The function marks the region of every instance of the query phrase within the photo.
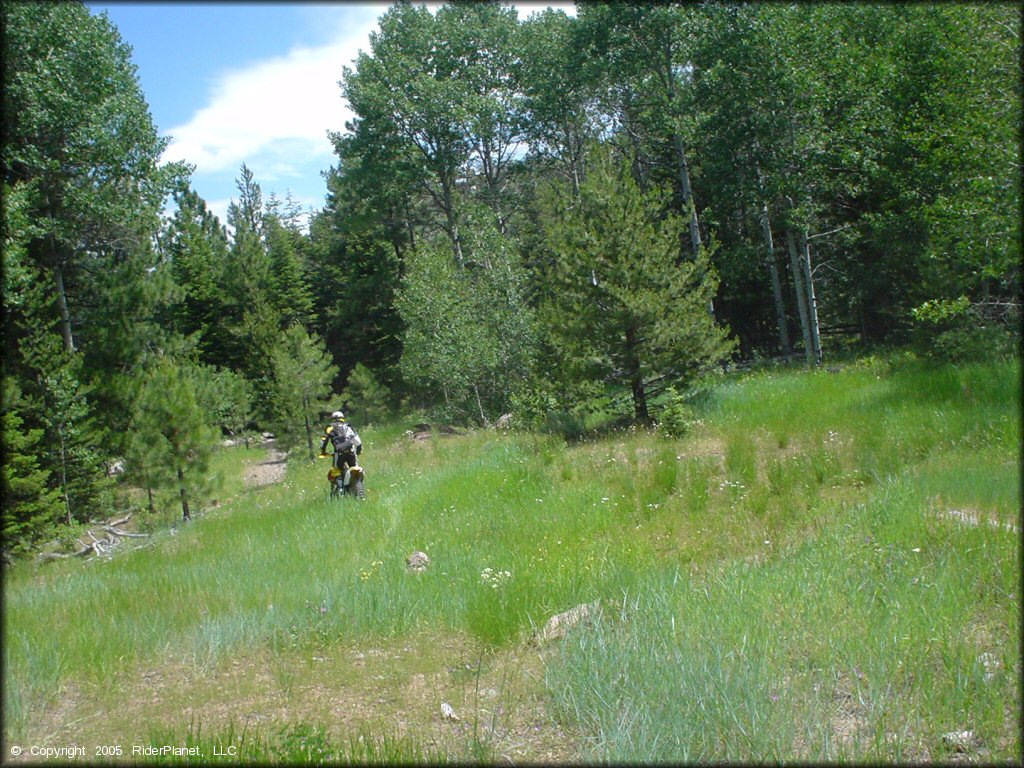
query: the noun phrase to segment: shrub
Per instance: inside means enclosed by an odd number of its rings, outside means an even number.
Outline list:
[[[677,438],[686,435],[698,421],[694,411],[686,402],[684,398],[672,387],[666,389],[665,404],[659,416],[657,425],[658,431],[668,437]]]
[[[967,362],[1011,357],[1019,347],[1019,309],[1013,304],[990,305],[973,303],[965,296],[950,300],[938,299],[925,302],[912,311],[915,322],[914,346],[922,355],[938,362]]]
[[[553,385],[543,380],[532,379],[527,383],[523,384],[513,392],[510,398],[510,403],[517,425],[530,430],[539,430],[545,427],[549,414],[558,409],[558,404]]]

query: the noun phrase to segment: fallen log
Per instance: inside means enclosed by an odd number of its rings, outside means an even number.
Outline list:
[[[80,549],[72,553],[50,552],[39,554],[36,558],[36,562],[41,563],[77,557],[86,557],[91,554],[97,556],[110,554],[111,550],[121,544],[121,539],[150,539],[151,534],[125,531],[118,527],[129,521],[134,514],[130,512],[125,516],[102,523],[94,523],[101,526],[106,535],[98,539],[91,529],[86,529],[85,534],[92,541],[87,543],[81,539],[77,539]]]
[[[133,514],[131,511],[125,517],[110,521],[105,524],[105,527],[115,527],[123,524],[130,520]]]
[[[40,554],[36,559],[38,563],[44,563],[54,560],[78,557],[83,557],[91,553],[97,552],[93,544],[85,544],[79,541],[82,548],[74,553],[61,553],[53,552]]]
[[[131,538],[149,538],[149,534],[127,532],[115,528],[111,525],[104,526],[104,530],[109,533],[118,537]]]

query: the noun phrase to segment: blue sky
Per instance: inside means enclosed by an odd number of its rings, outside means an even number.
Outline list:
[[[267,200],[273,192],[281,200],[288,192],[305,209],[322,207],[327,188],[321,174],[336,161],[326,131],[341,131],[352,115],[338,85],[344,66],[350,66],[360,50],[369,50],[368,36],[389,3],[175,3],[87,2],[92,14],[106,12],[125,42],[131,46],[138,76],[160,134],[173,137],[163,159],[184,160],[195,166],[191,184],[224,223],[229,200],[237,198],[235,183],[242,162],[251,169]],[[520,3],[520,15],[526,15],[548,4]],[[571,12],[572,3],[551,3]]]

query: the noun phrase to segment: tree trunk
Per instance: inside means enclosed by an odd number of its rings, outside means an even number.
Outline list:
[[[487,424],[487,420],[483,410],[481,400],[478,389],[477,385],[474,383],[473,387],[478,407],[482,422],[485,426]]]
[[[631,380],[631,387],[634,404],[635,417],[637,421],[647,425],[650,421],[645,388],[641,374],[637,371],[635,371]]]
[[[692,191],[688,166],[682,137],[678,132],[673,131],[672,137],[684,206],[687,210],[690,226],[691,245],[695,259],[699,253],[701,242],[698,219],[695,204],[692,197]],[[677,98],[677,86],[672,63],[671,49],[666,45],[663,51],[665,70],[665,81],[668,87],[669,113],[674,113],[673,105]]]
[[[312,428],[309,417],[309,405],[308,398],[304,393],[303,398],[303,408],[309,456],[311,462],[315,462],[314,445],[312,434]]]
[[[566,128],[565,133],[566,141],[565,145],[569,156],[567,159],[569,171],[569,177],[572,185],[573,195],[573,199],[577,199],[579,196],[582,177],[580,170],[580,154],[576,149],[576,144],[573,139],[573,133],[570,128]]]
[[[57,301],[61,319],[61,331],[63,339],[64,349],[69,354],[75,352],[71,328],[70,314],[67,301],[63,277],[62,264],[58,261],[54,268],[54,276],[57,295]]]
[[[180,496],[183,515],[183,520],[187,521],[191,519],[190,510],[184,481],[183,470],[180,465],[177,468],[177,476],[179,483]]]
[[[637,338],[636,330],[629,326],[626,330],[626,340],[631,389],[634,405],[635,418],[638,422],[646,424],[650,422],[646,393],[639,361],[636,354]]]
[[[689,220],[691,246],[694,258],[698,257],[702,243],[699,228],[699,222],[695,202],[693,197],[687,158],[682,137],[677,131],[673,130],[672,137],[684,206]],[[673,104],[677,98],[677,86],[672,63],[671,50],[666,46],[663,52],[665,59],[665,81],[668,87],[669,111],[674,112]],[[714,317],[714,309],[713,298],[709,297],[707,307],[710,316]]]
[[[415,253],[416,248],[416,241],[413,221],[408,199],[403,199],[403,213],[409,240],[409,249]],[[396,254],[399,258],[399,267],[402,271],[403,260],[396,244]]]
[[[686,208],[690,224],[690,232],[691,246],[695,257],[697,256],[702,243],[699,231],[699,223],[691,188],[688,166],[683,144],[682,137],[677,133],[673,133],[673,139],[683,199],[683,203]]]
[[[148,508],[150,513],[155,515],[155,507],[153,495],[152,488],[147,478],[146,486],[148,502]]]
[[[681,136],[674,132],[673,139],[676,150],[682,192],[685,206],[689,215],[690,225],[691,245],[695,259],[698,257],[702,243],[699,231],[699,225],[695,202],[692,196],[688,167]],[[713,297],[708,297],[707,310],[709,315],[714,316],[714,308]]]
[[[793,285],[796,296],[804,342],[805,356],[808,364],[812,364],[814,358],[813,345],[811,338],[807,306],[804,289],[805,285],[802,275],[801,261],[793,234],[791,229],[787,229],[786,234],[787,244],[790,256],[793,279]]]
[[[766,247],[766,264],[768,268],[776,314],[780,345],[783,353],[787,357],[793,353],[786,319],[785,308],[771,230],[768,205],[765,201],[762,213],[762,229]]]
[[[804,229],[801,234],[801,259],[802,275],[805,285],[808,303],[808,310],[809,332],[815,363],[820,365],[822,356],[815,291],[810,258],[808,231]]]
[[[67,486],[66,453],[66,446],[63,431],[59,427],[61,467],[61,489],[64,499],[66,515],[66,521],[69,526],[73,524],[73,520]]]
[[[457,267],[462,268],[464,265],[464,258],[458,221],[450,188],[445,184],[443,195],[446,221],[448,233],[452,243],[454,259]]]

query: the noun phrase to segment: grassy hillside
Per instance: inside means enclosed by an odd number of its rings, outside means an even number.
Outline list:
[[[236,745],[241,759],[310,759],[330,755],[356,759],[671,760],[942,759],[956,749],[943,735],[971,730],[963,749],[978,759],[1020,759],[1020,535],[1020,421],[1019,365],[986,365],[936,370],[869,359],[836,372],[770,372],[724,381],[702,405],[701,424],[676,441],[639,429],[569,445],[552,436],[484,433],[412,442],[397,428],[363,432],[370,499],[362,504],[328,501],[323,465],[293,464],[284,483],[240,496],[186,527],[154,537],[153,547],[102,561],[19,566],[8,573],[5,585],[5,743],[60,743],[113,744],[196,745],[211,759],[214,746]],[[603,607],[596,621],[537,647],[530,637],[552,615],[595,600]],[[406,574],[404,558],[416,548],[429,554],[432,566],[422,575]],[[441,719],[440,703],[451,703],[461,720]]]

